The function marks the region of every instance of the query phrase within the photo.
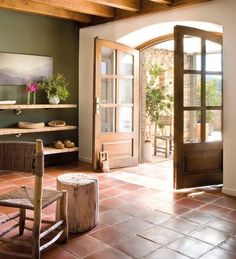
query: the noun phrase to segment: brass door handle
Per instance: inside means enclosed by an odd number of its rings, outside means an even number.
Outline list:
[[[95,100],[96,100],[95,105],[96,103],[96,114],[100,114],[99,113],[100,108],[99,110],[100,107],[100,102],[99,97],[96,97]]]

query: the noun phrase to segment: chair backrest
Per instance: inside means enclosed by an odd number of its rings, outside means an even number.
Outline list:
[[[173,119],[172,115],[161,115],[158,122],[162,124],[165,127],[163,128],[168,127],[169,127],[168,133],[166,133],[167,130],[165,130],[164,136],[165,135],[167,135],[171,137],[173,133],[172,132],[173,128],[172,127],[173,123]]]
[[[171,126],[172,124],[172,116],[170,115],[161,115],[158,122],[164,125],[165,126]]]
[[[35,174],[34,193],[34,205],[35,217],[41,219],[42,199],[43,173],[44,175],[44,163],[43,142],[39,138],[36,142],[32,142],[10,141],[11,142],[4,141],[0,141],[0,171],[12,171],[29,172]]]
[[[41,140],[37,140],[36,142],[32,142],[10,141],[0,141],[0,170],[5,171],[10,171],[29,172],[39,176],[43,176],[44,172],[44,164],[43,145]]]

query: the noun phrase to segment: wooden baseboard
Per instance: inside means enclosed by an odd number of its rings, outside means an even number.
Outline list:
[[[79,155],[79,161],[90,163],[92,163],[92,158],[91,157],[83,156]]]
[[[228,187],[223,187],[222,190],[223,193],[228,195],[235,196],[236,198],[236,189],[226,188]]]

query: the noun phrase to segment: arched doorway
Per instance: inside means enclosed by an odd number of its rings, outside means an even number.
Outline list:
[[[164,123],[161,117],[175,116],[170,104],[169,110],[165,109],[165,105],[169,102],[168,96],[174,96],[173,88],[175,88],[175,112],[178,111],[175,122],[175,129],[177,136],[175,140],[175,145],[179,147],[175,152],[175,177],[166,175],[166,179],[175,179],[174,186],[178,188],[188,187],[202,185],[222,183],[223,154],[222,143],[222,67],[221,36],[216,33],[209,33],[205,31],[179,26],[180,30],[186,31],[189,35],[182,33],[182,43],[178,43],[178,47],[174,47],[175,42],[172,35],[156,38],[140,46],[141,54],[141,148],[141,154],[142,162],[157,162],[158,152],[164,153],[166,159],[171,153],[173,132],[170,127],[168,134],[166,134],[166,126],[172,125]],[[151,88],[159,88],[159,92],[154,92],[152,99],[159,95],[159,103],[151,104],[151,108],[158,110],[162,107],[155,119],[150,113],[149,104],[149,100],[150,76],[153,80],[153,74],[158,73],[152,69],[155,67],[161,72],[155,79],[157,82],[152,82]],[[147,159],[145,146],[147,137],[152,140],[153,157]],[[169,168],[169,174],[173,172],[173,161],[168,162]],[[175,87],[173,87],[174,75],[173,64],[175,64]],[[157,141],[162,141],[164,146],[161,146]],[[150,121],[152,127],[150,131]],[[161,87],[164,91],[160,92]],[[158,124],[158,133],[156,129]],[[163,138],[163,130],[165,135]]]

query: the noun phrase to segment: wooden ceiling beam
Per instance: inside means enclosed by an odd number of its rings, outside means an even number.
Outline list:
[[[135,12],[140,11],[140,0],[87,0],[90,2],[101,4],[108,6],[125,10],[129,11],[133,11]]]
[[[13,0],[0,0],[0,8],[23,12],[55,17],[72,20],[83,23],[94,25],[104,23],[109,21],[151,13],[155,13],[174,9],[206,2],[214,0]]]
[[[135,13],[131,13],[124,10],[119,10],[119,8],[116,12],[115,20],[132,17],[144,15],[148,14],[155,13],[172,10],[198,4],[211,1],[215,1],[213,0],[173,0],[172,3],[168,4],[164,4],[158,3],[154,1],[150,0],[142,0],[142,8],[139,12]]]
[[[177,7],[192,5],[198,4],[206,2],[212,1],[214,0],[174,0],[172,4],[170,5],[174,7],[176,6]]]
[[[151,1],[162,4],[170,4],[174,1],[170,0],[149,0]]]
[[[170,5],[158,3],[153,1],[147,0],[143,0],[142,11],[141,9],[140,14],[147,13],[153,13],[162,11],[167,10],[171,9],[170,8]]]
[[[48,1],[42,0],[31,0],[34,2],[45,3],[49,6],[53,7],[61,8],[72,11],[82,13],[104,17],[111,18],[115,17],[114,16],[114,8],[107,6],[83,0],[46,0]]]
[[[41,3],[34,2],[27,0],[13,0],[15,1],[9,0],[0,0],[0,8],[16,11],[29,13],[42,15],[55,17],[72,20],[79,22],[86,23],[90,23],[91,21],[91,16],[86,14],[75,12],[69,10],[65,10],[62,8],[51,8],[45,1]]]

